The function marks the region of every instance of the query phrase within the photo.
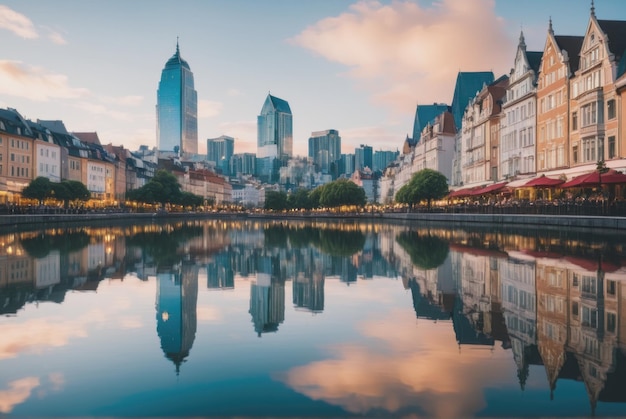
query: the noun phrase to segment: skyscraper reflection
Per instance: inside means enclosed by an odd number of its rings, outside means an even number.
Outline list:
[[[170,271],[157,273],[157,288],[156,309],[157,333],[161,342],[161,347],[166,357],[174,363],[178,376],[182,364],[189,355],[194,341],[197,327],[198,266],[192,265],[183,265],[175,267]]]

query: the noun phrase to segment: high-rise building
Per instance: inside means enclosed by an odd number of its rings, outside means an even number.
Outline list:
[[[309,142],[309,149],[308,154],[318,170],[325,174],[332,174],[335,179],[338,174],[338,167],[341,156],[341,139],[337,130],[331,129],[329,130],[312,132]]]
[[[234,138],[224,135],[220,136],[219,138],[207,139],[207,161],[215,163],[215,167],[225,175],[231,175],[230,166],[230,160],[234,153]]]
[[[175,152],[181,155],[198,154],[197,103],[197,93],[194,87],[194,77],[187,62],[180,55],[178,41],[175,54],[168,60],[162,72],[157,93],[157,103],[156,107],[157,119],[157,146],[159,151]]]
[[[384,171],[388,164],[394,161],[399,155],[399,151],[391,151],[379,150],[374,152],[373,157],[373,165],[372,169],[374,172],[379,171]]]
[[[292,114],[288,102],[268,94],[258,118],[258,144],[257,157],[261,158],[268,157],[273,157],[281,159],[292,157],[293,138],[292,121]]]
[[[373,165],[373,150],[371,146],[361,144],[359,148],[355,148],[355,165],[354,170],[362,170],[366,167],[372,169]]]

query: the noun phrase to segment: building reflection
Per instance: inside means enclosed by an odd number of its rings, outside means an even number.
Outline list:
[[[197,327],[198,266],[193,265],[184,265],[176,266],[169,270],[157,273],[157,286],[156,309],[157,331],[161,344],[161,348],[167,358],[174,363],[177,375],[179,374],[181,365],[189,355],[194,341]]]
[[[102,280],[124,280],[131,271],[140,280],[156,279],[156,328],[163,354],[174,363],[177,374],[191,352],[197,330],[197,307],[200,273],[206,273],[206,290],[231,291],[239,284],[250,284],[248,309],[256,336],[277,331],[285,321],[286,293],[291,286],[291,304],[297,312],[323,313],[326,308],[325,285],[333,280],[348,285],[380,278],[394,278],[407,290],[417,319],[451,322],[461,353],[465,347],[491,349],[496,345],[510,351],[521,390],[525,389],[531,374],[540,370],[553,398],[559,399],[558,382],[573,380],[584,383],[592,412],[599,401],[626,403],[626,303],[626,268],[622,267],[626,249],[619,240],[594,241],[594,237],[557,231],[534,232],[410,227],[400,225],[332,223],[229,221],[212,220],[99,228],[87,227],[0,234],[0,314],[16,315],[27,304],[45,301],[63,303],[66,293],[96,291]]]

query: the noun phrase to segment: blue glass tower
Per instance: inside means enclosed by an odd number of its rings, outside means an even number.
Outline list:
[[[180,56],[178,41],[175,54],[168,60],[162,72],[157,93],[157,148],[161,151],[177,151],[180,155],[197,154],[198,150],[197,105],[197,93],[194,87],[194,79],[188,63]]]
[[[258,118],[258,148],[257,157],[274,157],[279,159],[290,158],[292,155],[293,139],[292,120],[292,114],[288,102],[268,94]]]

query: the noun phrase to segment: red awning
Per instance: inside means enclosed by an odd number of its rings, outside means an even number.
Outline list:
[[[499,183],[493,184],[478,189],[474,191],[473,190],[472,196],[485,195],[491,193],[499,192],[501,190],[506,186],[508,182],[503,182]]]
[[[541,176],[533,179],[524,184],[523,187],[533,187],[538,188],[547,187],[551,187],[563,184],[564,180],[546,177],[545,174]]]
[[[601,173],[597,170],[583,175],[578,176],[562,184],[560,187],[564,188],[577,187],[583,188],[584,187],[594,187],[606,184],[626,184],[626,174],[611,169],[605,173]]]
[[[478,187],[474,187],[470,188],[458,189],[450,192],[448,196],[450,198],[458,198],[472,196],[474,191],[480,188]]]

